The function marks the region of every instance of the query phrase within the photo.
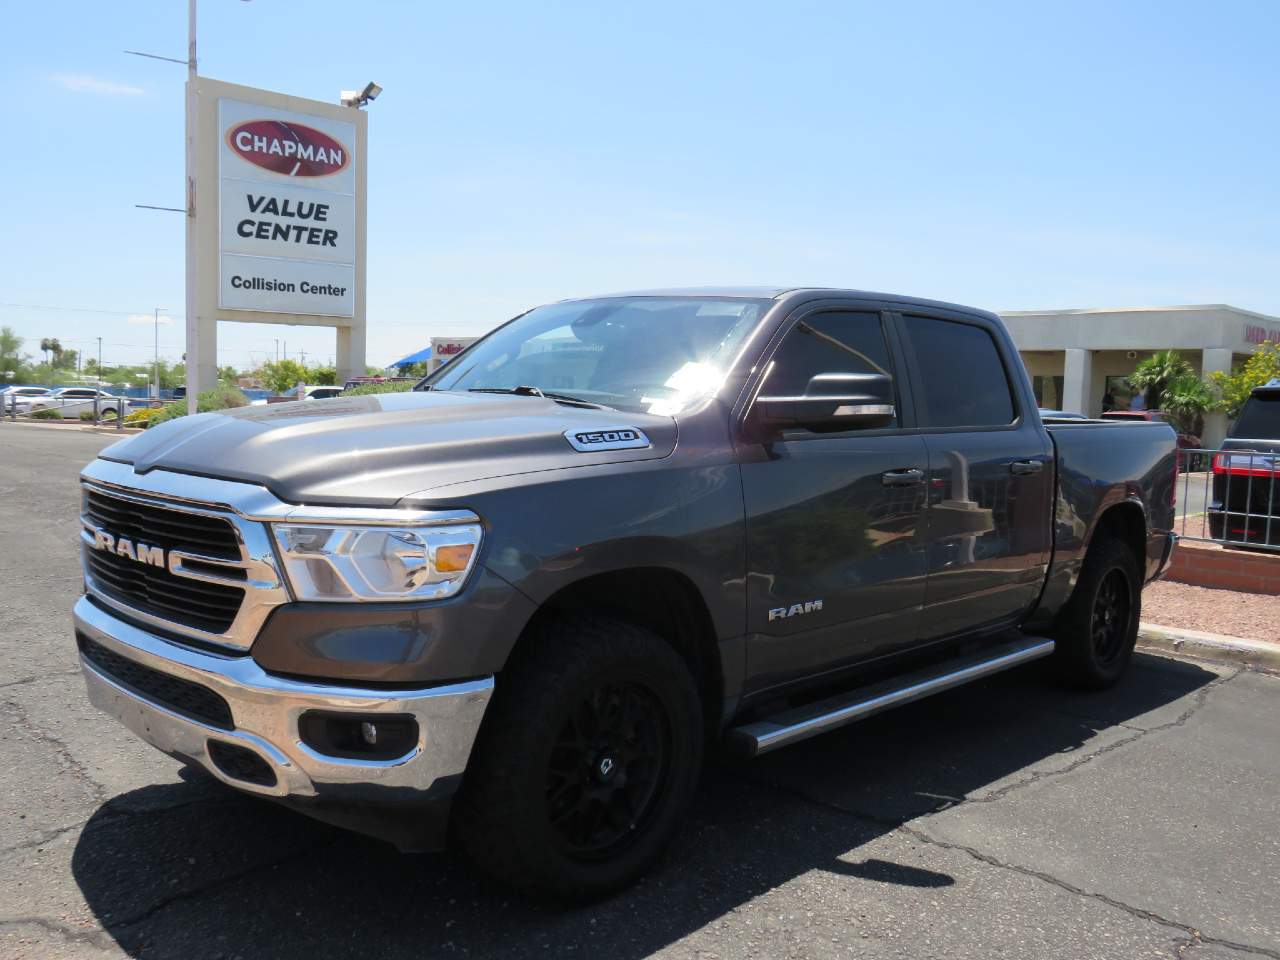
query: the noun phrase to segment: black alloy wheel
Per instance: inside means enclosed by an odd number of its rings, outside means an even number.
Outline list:
[[[541,898],[578,902],[597,899],[633,882],[656,863],[679,828],[695,789],[704,751],[706,717],[695,680],[685,659],[662,637],[639,625],[598,615],[578,614],[544,620],[521,639],[497,682],[452,813],[451,831],[473,864],[489,876]]]
[[[624,846],[644,827],[658,804],[671,758],[671,725],[663,705],[651,691],[636,683],[606,683],[594,689],[576,705],[555,740],[548,767],[546,797],[548,815],[565,853],[579,859],[608,858]]]
[[[1121,569],[1112,569],[1104,577],[1095,596],[1090,632],[1095,656],[1100,665],[1107,665],[1114,662],[1124,648],[1129,632],[1131,604],[1129,580]]]
[[[1105,689],[1115,684],[1125,672],[1132,658],[1140,620],[1142,580],[1135,550],[1103,530],[1088,552],[1075,587],[1054,628],[1056,674],[1062,680],[1077,687],[1096,690]]]

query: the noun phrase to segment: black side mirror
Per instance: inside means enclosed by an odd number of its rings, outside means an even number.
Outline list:
[[[813,376],[801,396],[758,396],[756,403],[760,418],[766,424],[780,428],[794,427],[819,430],[867,429],[891,425],[896,417],[892,380],[888,375],[871,373],[830,373]]]

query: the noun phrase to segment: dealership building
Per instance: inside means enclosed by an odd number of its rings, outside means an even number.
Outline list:
[[[1086,309],[1006,312],[1001,315],[1021,355],[1041,407],[1082,412],[1096,417],[1102,411],[1102,396],[1109,391],[1120,408],[1127,408],[1132,391],[1126,380],[1138,362],[1161,350],[1176,349],[1202,377],[1216,371],[1228,372],[1243,361],[1264,341],[1280,342],[1280,319],[1221,304],[1190,306]],[[1206,447],[1217,446],[1226,434],[1227,422],[1224,413],[1207,413],[1202,441]]]

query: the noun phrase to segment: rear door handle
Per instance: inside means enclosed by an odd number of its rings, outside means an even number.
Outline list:
[[[1036,460],[1020,460],[1011,462],[1010,467],[1011,473],[1015,475],[1032,475],[1039,474],[1043,468],[1043,462]]]
[[[912,486],[923,482],[924,476],[923,470],[915,468],[893,470],[882,473],[882,486]]]

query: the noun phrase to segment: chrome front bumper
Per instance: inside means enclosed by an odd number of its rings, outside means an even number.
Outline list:
[[[216,777],[238,789],[280,799],[331,799],[347,805],[410,803],[417,797],[437,799],[451,794],[464,771],[493,687],[493,677],[422,689],[400,690],[360,689],[284,679],[264,672],[250,656],[221,656],[177,645],[122,621],[82,596],[74,607],[75,630],[111,652],[143,666],[201,686],[220,695],[230,707],[233,729],[225,730],[188,717],[116,680],[82,655],[81,662],[91,702],[163,752],[198,763]],[[388,760],[352,759],[324,755],[303,742],[299,731],[299,716],[312,710],[341,713],[413,715],[418,725],[418,742],[402,756]],[[210,756],[210,742],[220,742],[251,751],[267,763],[276,778],[273,785],[250,782],[224,772]]]

